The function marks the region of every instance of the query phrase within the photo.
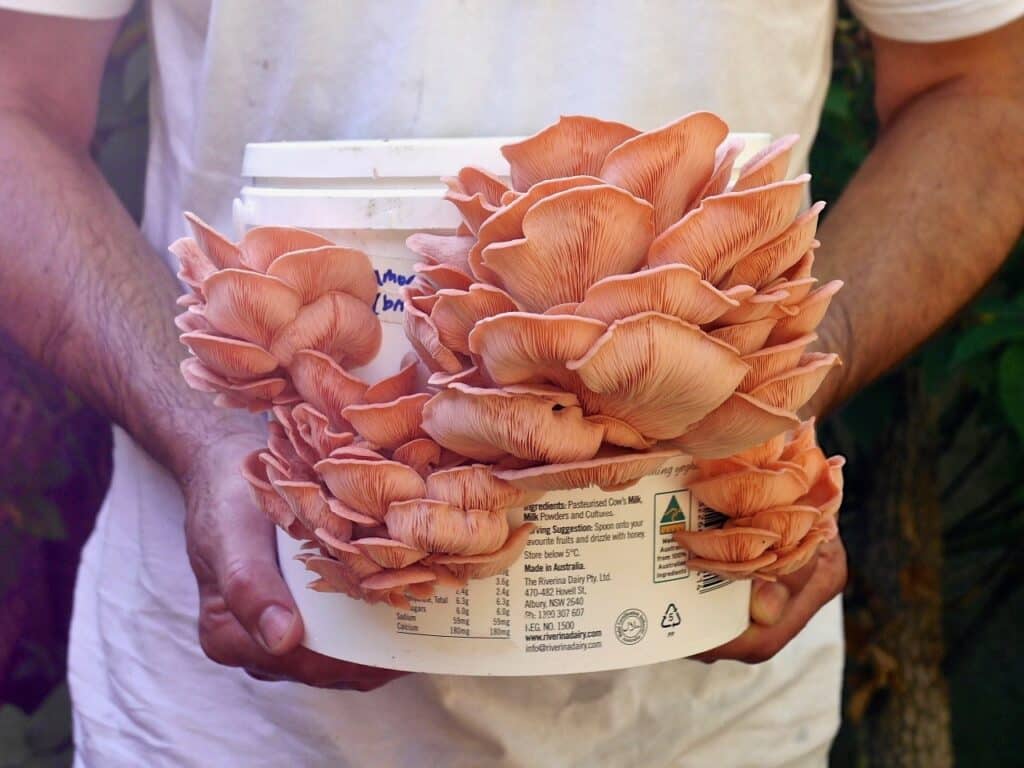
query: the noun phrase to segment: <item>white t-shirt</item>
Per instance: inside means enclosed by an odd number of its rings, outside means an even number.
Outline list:
[[[564,113],[587,113],[650,129],[698,108],[716,110],[736,131],[800,132],[794,168],[805,165],[828,82],[835,8],[824,0],[691,0],[488,0],[152,0],[152,117],[144,231],[159,253],[182,232],[181,210],[192,209],[227,231],[246,141],[530,134]],[[822,766],[838,722],[842,650],[839,602],[828,604],[783,652],[766,664],[673,662],[618,672],[522,679],[411,675],[370,694],[317,690],[291,684],[265,684],[206,660],[196,642],[197,597],[182,538],[182,500],[174,481],[123,433],[116,431],[113,484],[83,558],[77,587],[69,667],[79,764],[101,766],[739,766]],[[893,39],[932,41],[968,36],[1000,26],[1024,12],[1024,0],[858,0],[852,4],[870,28]],[[73,16],[118,16],[132,0],[0,0],[2,6]]]

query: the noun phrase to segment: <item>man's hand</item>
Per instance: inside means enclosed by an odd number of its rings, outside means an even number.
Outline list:
[[[243,667],[252,677],[262,680],[292,680],[315,686],[364,691],[372,690],[406,673],[357,665],[326,657],[299,646],[304,633],[301,618],[277,565],[273,526],[254,505],[239,469],[245,454],[266,444],[262,434],[243,434],[225,438],[199,453],[181,482],[187,506],[186,531],[189,558],[198,582],[200,602],[199,639],[205,654],[214,661],[229,666]]]
[[[728,643],[694,657],[701,661],[710,662],[729,659],[752,663],[759,663],[770,659],[795,637],[822,606],[842,592],[847,578],[846,552],[839,537],[820,547],[817,557],[800,570],[773,582],[757,580],[753,585],[750,608],[752,624],[743,634]]]

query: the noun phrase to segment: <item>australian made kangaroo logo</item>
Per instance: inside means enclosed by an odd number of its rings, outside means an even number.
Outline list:
[[[662,534],[669,534],[686,528],[686,517],[679,502],[676,494],[671,494],[668,499],[659,521],[659,532]]]

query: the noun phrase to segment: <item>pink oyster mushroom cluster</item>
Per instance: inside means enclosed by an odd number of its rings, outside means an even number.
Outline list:
[[[808,420],[792,431],[780,435],[752,449],[725,459],[695,459],[696,468],[687,479],[687,487],[699,501],[729,518],[722,528],[675,534],[676,540],[692,554],[688,561],[691,568],[714,572],[729,578],[756,577],[769,580],[794,572],[809,562],[822,542],[833,540],[838,533],[837,516],[842,499],[844,459],[838,455],[827,459],[816,442],[813,420]]]
[[[524,489],[549,490],[596,485],[609,490],[629,485],[680,451],[706,460],[734,455],[800,426],[796,414],[840,360],[836,354],[807,351],[839,281],[818,287],[811,273],[820,203],[800,212],[810,176],[785,180],[795,136],[783,137],[745,163],[730,186],[734,162],[742,148],[720,117],[700,111],[649,133],[588,117],[570,117],[502,150],[511,167],[511,187],[485,171],[469,166],[448,181],[448,196],[464,220],[454,236],[414,234],[406,244],[421,257],[416,283],[406,292],[406,334],[440,390],[424,408],[424,430],[443,447],[499,467],[496,475]]]
[[[397,374],[369,384],[347,370],[368,363],[379,351],[382,327],[371,309],[378,288],[371,263],[363,252],[338,246],[314,233],[286,227],[257,227],[234,244],[193,215],[185,215],[193,235],[170,246],[181,262],[180,278],[192,289],[179,302],[186,310],[175,320],[192,355],[182,363],[182,374],[193,388],[214,393],[220,405],[273,413],[267,449],[248,456],[242,469],[257,503],[271,520],[307,545],[299,557],[318,578],[311,587],[371,601],[405,606],[409,597],[428,598],[437,584],[457,585],[501,572],[520,556],[532,525],[510,530],[506,509],[523,504],[527,494],[493,475],[490,468],[441,447],[422,430],[422,409],[432,396],[422,389],[426,373],[410,354]]]

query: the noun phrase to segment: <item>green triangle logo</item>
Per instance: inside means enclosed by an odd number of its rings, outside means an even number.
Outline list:
[[[686,518],[675,495],[672,495],[660,520],[660,524],[667,524],[685,522]]]

